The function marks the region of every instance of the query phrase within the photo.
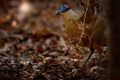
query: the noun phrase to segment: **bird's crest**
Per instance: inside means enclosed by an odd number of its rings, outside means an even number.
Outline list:
[[[56,15],[59,15],[60,13],[68,11],[70,8],[68,5],[60,5],[57,11],[56,10]]]

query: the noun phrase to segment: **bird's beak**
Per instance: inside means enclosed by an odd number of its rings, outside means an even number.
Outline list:
[[[55,14],[58,15],[61,13],[60,9],[59,11],[58,9]]]

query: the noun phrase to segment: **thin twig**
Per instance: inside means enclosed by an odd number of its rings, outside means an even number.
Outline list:
[[[88,0],[88,1],[85,13],[83,21],[82,25],[83,24],[84,25],[85,24],[86,16],[88,11],[89,5],[89,1],[91,0]]]
[[[91,0],[88,0],[87,6],[86,9],[84,16],[83,23],[82,24],[83,28],[82,29],[84,30],[82,30],[80,38],[79,43],[81,43],[81,40],[83,36],[85,28],[85,24],[86,16],[88,11],[89,5],[89,1]]]

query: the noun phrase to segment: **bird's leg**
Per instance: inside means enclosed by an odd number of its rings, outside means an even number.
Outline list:
[[[94,52],[94,48],[92,46],[90,49],[91,52],[86,60],[82,66],[82,68],[84,68],[91,57]]]

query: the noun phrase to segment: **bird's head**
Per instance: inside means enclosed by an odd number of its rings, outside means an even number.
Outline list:
[[[71,8],[67,5],[60,5],[57,11],[56,10],[56,15],[60,15],[58,14],[63,13],[69,10]]]

